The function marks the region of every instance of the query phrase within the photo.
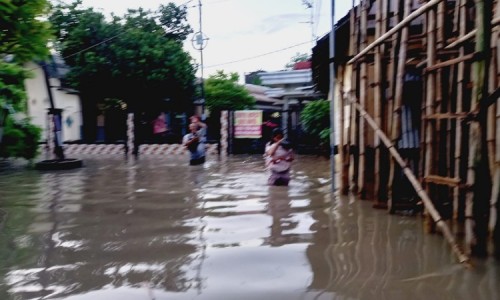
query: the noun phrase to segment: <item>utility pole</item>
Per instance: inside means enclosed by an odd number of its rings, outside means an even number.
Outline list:
[[[203,33],[202,28],[202,5],[201,0],[198,0],[199,16],[199,31],[194,34],[192,39],[192,43],[194,48],[200,51],[200,76],[201,74],[200,83],[201,97],[200,102],[202,109],[202,116],[205,112],[205,102],[204,79],[204,70],[203,53],[203,49],[206,47],[208,39]]]
[[[300,22],[310,24],[311,28],[311,43],[313,48],[315,45],[316,40],[316,36],[314,26],[314,0],[302,0],[303,5],[307,6],[306,7],[306,9],[310,9],[311,10],[310,19],[308,22]]]

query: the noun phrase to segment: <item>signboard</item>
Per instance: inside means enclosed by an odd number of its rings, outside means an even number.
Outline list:
[[[242,111],[234,111],[234,138],[262,138],[262,110],[244,110]]]

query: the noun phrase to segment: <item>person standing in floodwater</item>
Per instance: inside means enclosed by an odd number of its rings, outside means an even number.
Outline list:
[[[203,133],[204,128],[202,129],[195,123],[191,123],[189,126],[189,130],[190,132],[183,137],[183,144],[185,148],[189,150],[190,154],[190,165],[197,165],[205,163],[205,141],[206,139]]]
[[[290,178],[291,163],[294,159],[294,154],[290,143],[285,140],[282,130],[278,128],[275,128],[272,133],[271,140],[266,144],[264,158],[265,156],[266,167],[271,173],[268,182],[269,185],[286,186],[289,184]]]

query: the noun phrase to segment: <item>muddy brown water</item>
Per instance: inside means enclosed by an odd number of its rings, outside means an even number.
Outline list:
[[[474,261],[474,269],[467,269],[457,263],[443,236],[423,234],[420,216],[388,215],[386,211],[372,209],[370,202],[357,200],[353,197],[332,197],[330,190],[330,163],[322,158],[300,155],[293,166],[292,180],[289,187],[267,187],[262,156],[232,156],[224,161],[209,159],[204,166],[188,166],[186,157],[143,157],[137,160],[108,157],[98,158],[83,157],[85,167],[77,170],[50,172],[41,172],[10,164],[0,164],[0,299],[68,299],[72,300],[137,299],[376,299],[500,299],[500,264],[492,259]]]

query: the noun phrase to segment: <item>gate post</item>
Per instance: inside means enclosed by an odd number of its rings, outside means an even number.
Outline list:
[[[133,154],[134,150],[134,141],[135,137],[134,132],[134,113],[128,113],[127,118],[127,139],[125,147],[125,155],[129,155]]]
[[[224,158],[227,157],[228,151],[228,133],[229,125],[228,112],[226,109],[225,111],[221,111],[221,115],[220,120],[221,126],[220,135],[221,137],[219,143],[220,144],[219,155]]]

